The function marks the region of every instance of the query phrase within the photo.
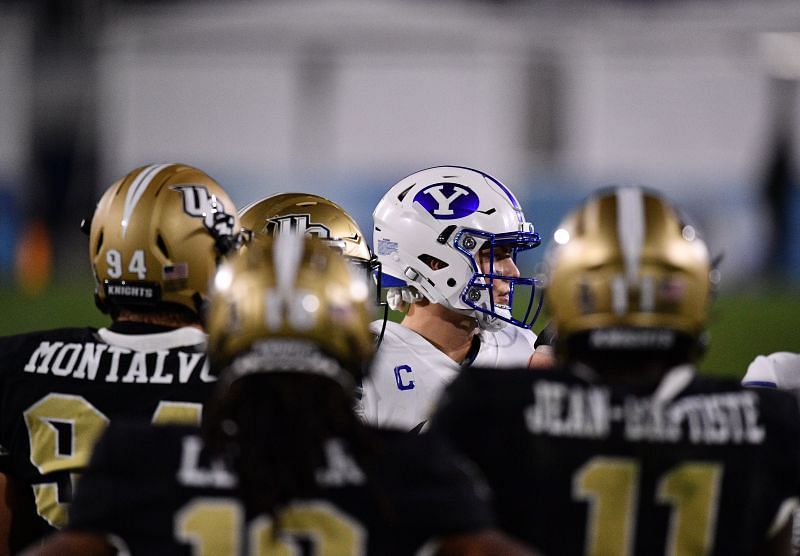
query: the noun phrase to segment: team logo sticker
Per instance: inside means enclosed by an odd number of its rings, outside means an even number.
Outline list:
[[[469,188],[463,185],[449,182],[443,182],[428,186],[416,194],[413,201],[420,204],[428,213],[438,220],[446,220],[462,218],[475,213],[479,208],[480,200],[477,194]]]
[[[266,232],[276,235],[287,233],[297,233],[303,235],[316,236],[321,240],[331,239],[332,234],[329,228],[322,224],[312,223],[310,214],[289,214],[291,215],[280,216],[268,219],[266,226]]]
[[[215,237],[226,236],[232,236],[234,233],[235,219],[234,215],[227,212],[223,203],[214,195],[209,193],[205,186],[187,184],[172,186],[171,189],[183,193],[184,211],[190,216],[203,219],[204,225]]]

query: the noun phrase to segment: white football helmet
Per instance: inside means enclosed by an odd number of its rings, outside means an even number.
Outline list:
[[[525,328],[531,327],[541,309],[541,295],[536,292],[536,280],[532,277],[503,276],[495,271],[494,256],[496,248],[507,248],[516,263],[517,252],[537,247],[541,241],[531,223],[526,221],[518,201],[508,188],[492,177],[480,171],[460,166],[440,166],[416,172],[394,185],[379,202],[373,214],[374,224],[373,247],[382,266],[381,287],[386,288],[400,288],[407,302],[423,296],[430,301],[475,318],[482,329],[497,330],[508,323]],[[507,282],[510,288],[508,305],[494,302],[493,283],[500,280]],[[515,288],[527,286],[531,296],[513,313]],[[486,247],[489,254],[489,271],[484,273],[479,262],[479,252]]]

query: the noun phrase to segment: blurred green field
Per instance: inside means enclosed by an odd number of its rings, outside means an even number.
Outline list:
[[[800,352],[800,295],[795,289],[760,293],[733,295],[724,295],[717,299],[713,307],[710,327],[711,339],[710,348],[701,364],[701,369],[706,372],[720,375],[741,376],[749,363],[756,355],[779,351],[789,351]]]
[[[706,373],[738,377],[742,375],[747,365],[756,355],[781,350],[800,352],[800,294],[795,290],[781,289],[741,295],[724,294],[715,302],[710,329],[711,335],[711,346],[700,367]],[[90,284],[72,284],[52,287],[39,297],[27,297],[12,288],[0,288],[0,336],[45,328],[68,326],[105,326],[110,320],[95,308]],[[533,327],[537,331],[545,324],[543,319]]]

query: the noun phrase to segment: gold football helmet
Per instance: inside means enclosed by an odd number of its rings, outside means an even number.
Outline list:
[[[706,325],[710,301],[712,265],[709,250],[694,226],[687,222],[672,205],[657,193],[637,187],[616,187],[602,190],[592,196],[562,222],[554,234],[552,248],[548,255],[549,272],[546,302],[553,317],[560,345],[583,334],[588,348],[658,350],[669,350],[682,338],[695,345]]]
[[[362,273],[354,271],[341,255],[317,239],[286,232],[274,238],[255,237],[248,247],[221,266],[214,279],[208,315],[209,349],[213,372],[220,373],[229,382],[252,373],[279,372],[301,372],[325,375],[351,390],[367,367],[374,349],[373,340],[369,330],[368,287]]]
[[[200,170],[183,164],[154,164],[135,169],[111,186],[100,199],[91,222],[89,252],[96,283],[96,297],[99,307],[105,311],[127,306],[136,307],[157,306],[163,303],[178,304],[198,314],[220,257],[237,248],[242,237],[235,207],[229,196],[217,182]]]
[[[256,236],[273,236],[290,231],[317,237],[330,246],[337,249],[350,260],[358,263],[367,268],[371,268],[375,260],[357,223],[341,206],[320,196],[302,193],[283,193],[264,198],[249,205],[240,211],[242,226]]]

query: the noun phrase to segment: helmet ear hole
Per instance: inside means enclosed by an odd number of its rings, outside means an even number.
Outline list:
[[[97,256],[102,248],[104,236],[103,230],[101,230],[98,237],[98,240],[95,252],[95,256]]]
[[[448,267],[450,265],[448,263],[440,259],[427,254],[422,254],[417,257],[421,261],[426,265],[433,270],[440,270]]]
[[[162,253],[166,259],[169,259],[169,251],[163,238],[159,233],[156,238],[156,244],[159,249]]]

